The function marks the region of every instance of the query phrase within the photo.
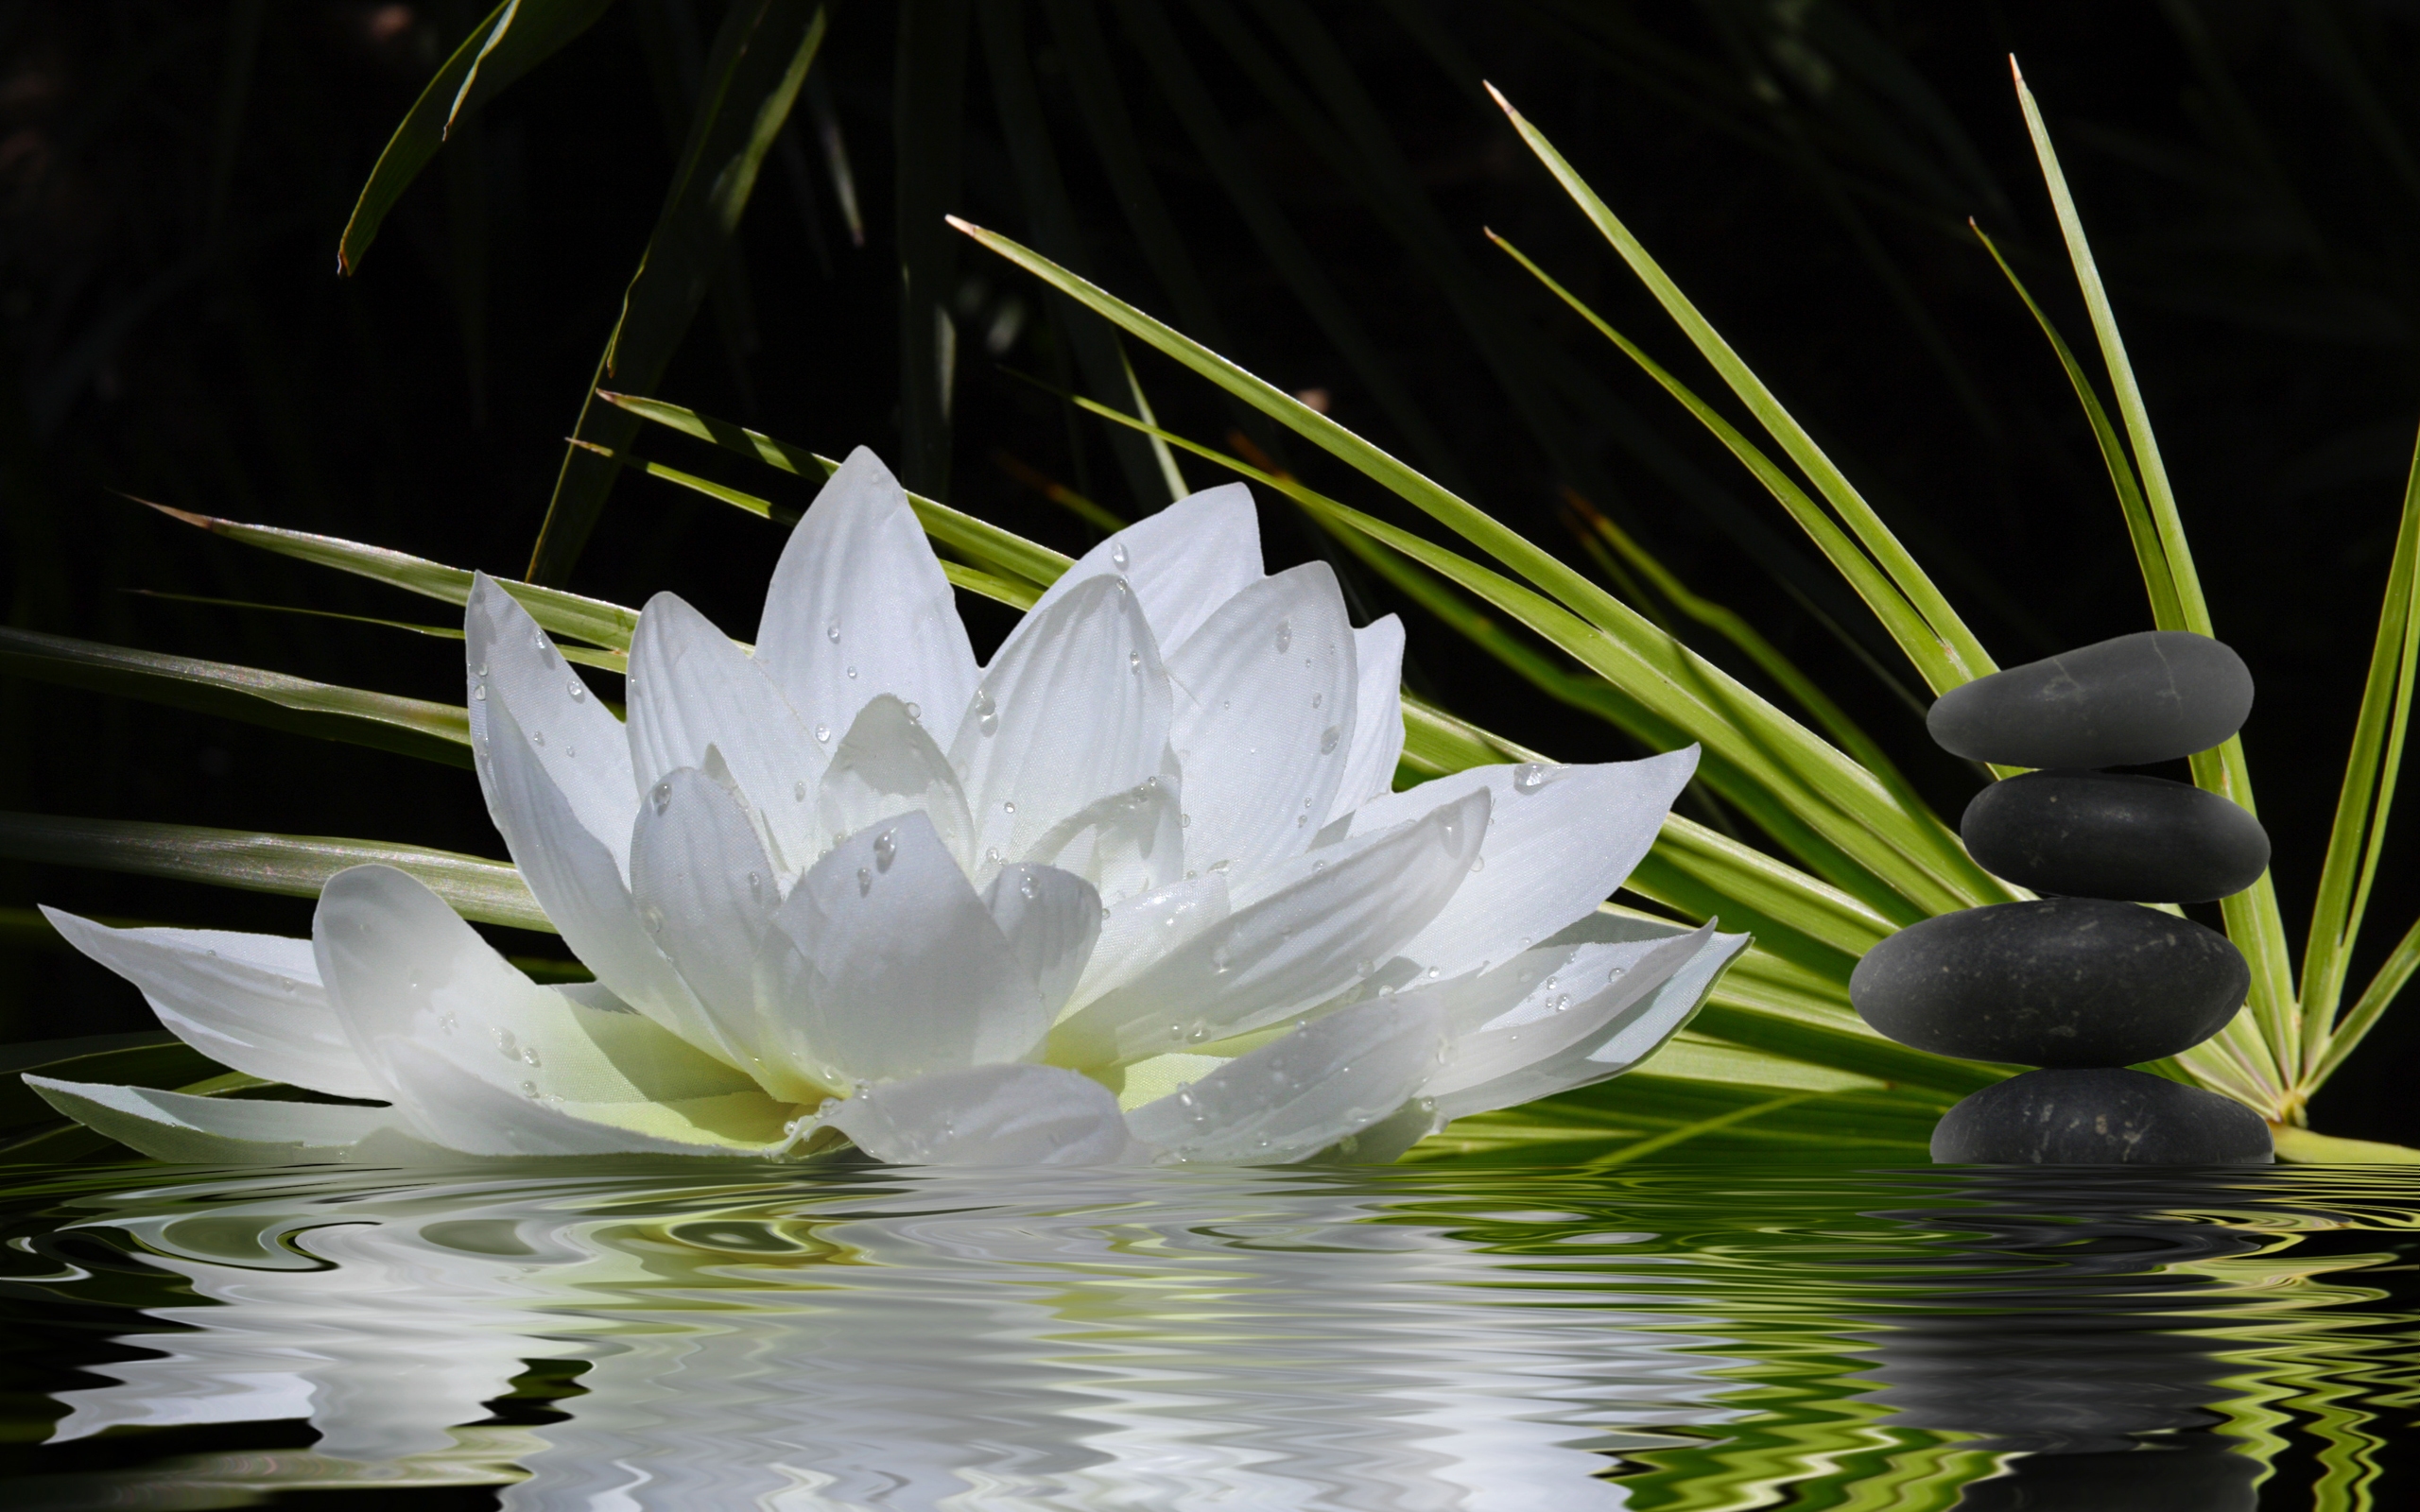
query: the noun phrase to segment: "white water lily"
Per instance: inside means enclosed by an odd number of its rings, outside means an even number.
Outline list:
[[[1240,484],[1197,493],[1103,541],[1043,594],[986,667],[977,664],[944,575],[896,480],[861,448],[827,482],[779,558],[752,653],[668,593],[647,605],[631,647],[627,719],[617,719],[508,593],[480,576],[465,613],[473,751],[490,811],[531,892],[596,983],[559,988],[533,984],[416,880],[382,866],[341,872],[324,888],[309,940],[165,929],[114,930],[52,912],[67,938],[143,988],[165,1026],[233,1069],[379,1107],[240,1101],[26,1077],[60,1110],[150,1155],[194,1160],[397,1160],[455,1154],[795,1157],[851,1143],[881,1160],[922,1163],[1283,1162],[1339,1147],[1385,1160],[1450,1119],[1580,1087],[1630,1067],[1683,1023],[1746,937],[1638,926],[1597,911],[1644,854],[1696,763],[1695,747],[1626,764],[1481,767],[1390,792],[1404,737],[1398,685],[1404,632],[1392,616],[1357,629],[1324,563],[1264,576],[1253,504]]]

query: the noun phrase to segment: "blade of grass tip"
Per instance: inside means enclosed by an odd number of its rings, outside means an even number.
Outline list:
[[[360,194],[338,243],[338,272],[348,276],[356,271],[389,212],[445,140],[450,130],[511,83],[588,28],[610,6],[613,0],[505,0],[468,35],[432,77],[386,145]]]
[[[2398,774],[2409,721],[2420,623],[2420,451],[2416,448],[2360,712],[2313,911],[2301,989],[2305,1066],[2316,1068],[2325,1055],[2349,961],[2383,847],[2387,815]]]
[[[437,626],[300,607],[166,592],[136,589],[125,592],[148,598],[256,611],[291,614],[397,629],[432,638],[461,642],[467,637],[459,627]],[[619,674],[627,670],[628,659],[626,654],[574,645],[558,645],[558,649],[566,661]]]
[[[1727,385],[1808,477],[1928,627],[1967,679],[1988,674],[1996,665],[1936,586],[1836,465],[1698,310],[1627,228],[1543,134],[1491,84],[1486,88],[1529,146],[1647,286]]]
[[[200,712],[318,738],[337,740],[460,766],[472,765],[465,708],[329,684],[254,668],[95,643],[11,627],[0,627],[0,673]]]
[[[1504,238],[1488,230],[1487,237],[1621,351],[1678,401],[1731,451],[1798,523],[1829,561],[1858,593],[1926,680],[1937,693],[1948,690],[1972,677],[1917,610],[1871,559],[1780,467],[1695,393]]]
[[[911,490],[908,500],[928,536],[990,571],[1046,588],[1072,564],[1073,558]],[[788,472],[820,481],[838,470],[839,462],[800,446],[666,402],[602,391],[599,398],[632,414]]]
[[[2085,413],[2116,490],[2153,610],[2154,625],[2163,630],[2187,628],[2172,573],[2133,466],[2113,423],[2087,374],[2056,327],[1993,241],[1971,216],[1967,223],[2048,338]]]
[[[344,838],[280,834],[167,824],[0,812],[0,857],[46,865],[62,865],[168,878],[314,899],[332,876],[352,867],[372,863],[392,866],[416,877],[468,919],[554,934],[554,928],[510,863],[401,844]]]
[[[1008,452],[995,448],[991,455],[994,464],[1010,476],[1107,535],[1125,528],[1127,522],[1091,499],[1054,480]]]
[[[1166,441],[1155,435],[1148,438],[1171,502],[1185,497],[1190,491]],[[1118,354],[1129,392],[1136,413],[1147,424],[1157,427],[1157,421],[1130,359],[1120,343]]]
[[[356,575],[459,607],[466,604],[473,585],[473,573],[395,551],[321,535],[234,522],[125,496],[194,527],[257,548]],[[551,588],[499,577],[497,585],[517,600],[548,631],[627,652],[638,620],[638,610]]]
[[[1285,494],[1313,511],[1371,536],[1493,603],[1623,692],[1744,769],[1830,844],[1853,859],[1864,882],[1881,885],[1876,906],[1890,911],[1912,903],[1926,915],[2013,897],[2004,885],[1981,871],[1929,814],[1904,812],[1878,778],[1685,646],[1664,636],[1634,611],[1592,587],[1624,634],[1590,626],[1552,601],[1445,549],[1309,490],[1291,476],[1273,474],[1179,435],[1160,432],[1172,444]],[[1080,398],[1080,405],[1119,424],[1140,428],[1141,421]]]
[[[755,184],[761,163],[786,121],[826,29],[825,11],[808,0],[737,0],[725,14],[705,64],[683,157],[580,406],[575,435],[619,450],[636,434],[636,420],[595,402],[596,390],[609,378],[650,387],[666,367],[716,281]],[[577,447],[567,447],[527,575],[535,582],[559,583],[567,577],[620,471]]]

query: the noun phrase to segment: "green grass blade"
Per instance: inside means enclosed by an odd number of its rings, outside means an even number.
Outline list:
[[[1772,1097],[1728,1110],[1650,1137],[1586,1162],[1578,1169],[1582,1173],[1594,1175],[1752,1119],[1772,1113],[1818,1096],[1820,1092],[1808,1091]]]
[[[1968,223],[2049,342],[2083,408],[2118,495],[2153,611],[2155,627],[2164,629],[2187,628],[2173,576],[2133,464],[2097,391],[2065,338],[1989,236],[1970,218]]]
[[[392,866],[414,876],[468,919],[550,933],[553,928],[511,864],[419,847],[354,839],[290,835],[132,821],[89,819],[0,812],[0,857],[40,864],[72,866],[183,880],[254,891],[315,898],[331,876],[353,866],[375,863]]]
[[[1737,355],[1621,222],[1543,135],[1490,85],[1489,90],[1529,146],[1647,286],[1719,374],[1816,487],[1880,568],[1927,625],[1965,680],[1994,671],[1995,664],[1934,584],[1823,450]]]
[[[265,612],[290,614],[396,629],[432,638],[462,642],[466,637],[462,628],[292,606],[149,590],[129,590],[141,596],[164,600]],[[627,654],[560,644],[558,649],[566,661],[619,674],[627,671]]]
[[[464,708],[334,685],[249,667],[99,644],[26,630],[0,627],[0,674],[140,699],[319,738],[336,740],[465,767],[472,765],[467,713]]]
[[[683,158],[581,406],[575,436],[616,450],[626,447],[638,427],[635,420],[610,406],[598,408],[594,391],[606,381],[652,387],[687,329],[720,268],[753,188],[762,160],[786,121],[825,31],[825,12],[808,0],[735,0],[724,16],[706,64]],[[567,450],[527,575],[534,581],[558,585],[566,577],[592,529],[619,470],[574,445]]]
[[[1782,469],[1696,394],[1504,238],[1489,231],[1490,239],[1655,380],[1716,437],[1780,503],[1876,615],[1931,688],[1943,692],[1979,675],[1961,666],[1924,617],[1876,564]]]
[[[2303,1062],[2311,1070],[2324,1063],[2347,970],[2383,849],[2388,813],[2399,771],[2410,718],[2416,652],[2420,647],[2420,449],[2416,447],[2354,737],[2315,901],[2299,996],[2304,1014]],[[2305,1091],[2316,1091],[2306,1072]]]
[[[908,499],[927,535],[988,573],[1046,588],[1071,565],[1074,558],[912,491]],[[761,461],[783,472],[819,480],[836,471],[840,463],[811,451],[666,402],[608,392],[599,397],[633,415]]]
[[[356,271],[389,210],[443,143],[452,128],[478,111],[503,89],[585,30],[611,6],[613,0],[505,0],[475,27],[431,78],[383,150],[362,190],[339,240],[338,271],[347,276]]]
[[[411,593],[458,606],[466,604],[474,582],[472,571],[447,566],[393,550],[305,532],[245,524],[151,504],[161,513],[241,543],[373,579]],[[523,606],[543,627],[559,636],[567,636],[614,650],[627,651],[639,618],[636,610],[555,589],[500,578],[497,585]]]

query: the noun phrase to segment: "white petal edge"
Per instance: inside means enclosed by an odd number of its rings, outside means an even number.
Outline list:
[[[1494,1002],[1478,1009],[1489,1016],[1477,1024],[1456,1024],[1449,1009],[1448,1057],[1427,1088],[1439,1099],[1507,1078],[1571,1051],[1583,1057],[1652,999],[1653,992],[1706,947],[1714,933],[1711,923],[1696,931],[1662,938],[1604,943],[1589,942],[1529,951],[1486,976],[1507,978],[1511,1002],[1493,1013]]]
[[[1110,909],[1086,969],[1071,997],[1070,1005],[1080,1008],[1125,983],[1230,917],[1229,896],[1223,875],[1206,872],[1120,902]]]
[[[899,482],[873,454],[861,446],[853,451],[824,485],[785,545],[769,586],[759,629],[756,658],[805,723],[845,731],[868,700],[886,692],[921,708],[938,742],[946,747],[977,680],[977,667],[949,584]]]
[[[1186,850],[1195,868],[1225,862],[1241,886],[1279,860],[1305,851],[1334,803],[1349,755],[1356,724],[1356,641],[1332,568],[1315,561],[1253,583],[1235,594],[1167,658],[1174,702],[1169,736],[1185,777]]]
[[[838,1105],[827,1119],[874,1159],[892,1164],[967,1165],[1092,1165],[1146,1163],[1150,1154],[1134,1142],[1113,1096],[1100,1085],[1072,1071],[1035,1065],[987,1065],[939,1073],[862,1092]]]
[[[648,599],[635,630],[630,655],[627,712],[636,797],[678,767],[703,767],[709,747],[718,749],[739,789],[766,820],[778,852],[775,859],[786,870],[803,869],[817,854],[811,801],[822,778],[830,747],[818,743],[761,666],[694,608],[666,592]]]
[[[1016,859],[1059,868],[1083,878],[1111,907],[1179,882],[1185,868],[1182,786],[1177,778],[1163,772],[1148,778],[1134,787],[1100,798],[1045,832]]]
[[[1045,611],[1086,579],[1105,576],[1125,576],[1136,593],[1160,645],[1177,647],[1234,594],[1258,579],[1264,571],[1256,510],[1247,487],[1232,482],[1188,495],[1101,541],[1071,566],[1035,603],[1028,615]]]
[[[326,1163],[345,1161],[364,1140],[403,1128],[394,1108],[216,1098],[117,1085],[69,1082],[28,1074],[22,1079],[62,1115],[152,1158],[174,1162],[220,1165]]]
[[[1464,881],[1488,827],[1489,794],[1482,788],[1441,805],[1270,897],[1239,910],[1063,1021],[1052,1033],[1049,1059],[1069,1066],[1111,1065],[1244,1033],[1327,1001],[1374,971],[1435,917]]]
[[[465,610],[465,648],[473,752],[493,815],[499,799],[490,776],[488,753],[493,713],[508,710],[533,761],[579,827],[605,846],[619,868],[624,862],[634,793],[628,737],[620,721],[593,696],[586,683],[527,612],[484,573],[475,575]]]
[[[944,846],[964,868],[973,870],[976,859],[976,829],[958,775],[917,713],[911,713],[903,700],[886,694],[868,701],[839,743],[815,794],[814,816],[818,838],[800,867],[822,855],[824,849],[882,819],[915,811],[925,812]]]
[[[1390,614],[1354,631],[1357,680],[1352,745],[1329,813],[1318,822],[1321,827],[1392,791],[1406,735],[1401,704],[1401,670],[1406,633],[1399,617]]]
[[[1137,1138],[1162,1151],[1166,1161],[1270,1164],[1302,1160],[1389,1117],[1417,1093],[1435,1066],[1444,1026],[1436,1005],[1407,998],[1372,1001],[1342,1009],[1234,1060],[1186,1090],[1136,1108],[1126,1116]]]
[[[321,987],[310,940],[215,931],[153,928],[113,929],[46,906],[41,911],[61,936],[84,954],[136,985],[164,1025],[196,1050],[238,1072],[337,1096],[382,1099],[391,1095],[387,1084],[366,1066],[346,1038]]]

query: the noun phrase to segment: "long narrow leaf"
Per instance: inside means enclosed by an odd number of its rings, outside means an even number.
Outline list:
[[[809,0],[736,0],[726,13],[701,76],[698,103],[678,170],[581,406],[574,433],[579,438],[620,450],[636,432],[636,421],[610,406],[598,408],[595,390],[607,380],[652,387],[713,284],[752,194],[763,158],[786,122],[825,31],[825,12]],[[562,583],[586,541],[619,470],[575,446],[568,447],[527,575],[535,582]]]
[[[293,606],[150,590],[130,590],[142,596],[171,601],[265,612],[287,614],[396,629],[431,638],[461,642],[466,638],[463,628]],[[562,644],[557,647],[566,661],[616,673],[627,671],[627,654]]]
[[[466,767],[472,765],[466,710],[454,706],[324,683],[275,672],[0,627],[0,672],[59,685],[132,697],[319,738],[337,740]]]
[[[317,897],[330,877],[351,867],[375,863],[395,867],[416,877],[468,919],[551,933],[553,928],[511,864],[419,847],[354,839],[278,834],[134,821],[88,819],[0,811],[0,858],[136,873],[285,895]]]
[[[338,243],[338,271],[355,273],[388,213],[454,129],[512,82],[584,31],[611,6],[613,0],[505,0],[479,24],[438,70],[386,146],[362,190]]]

